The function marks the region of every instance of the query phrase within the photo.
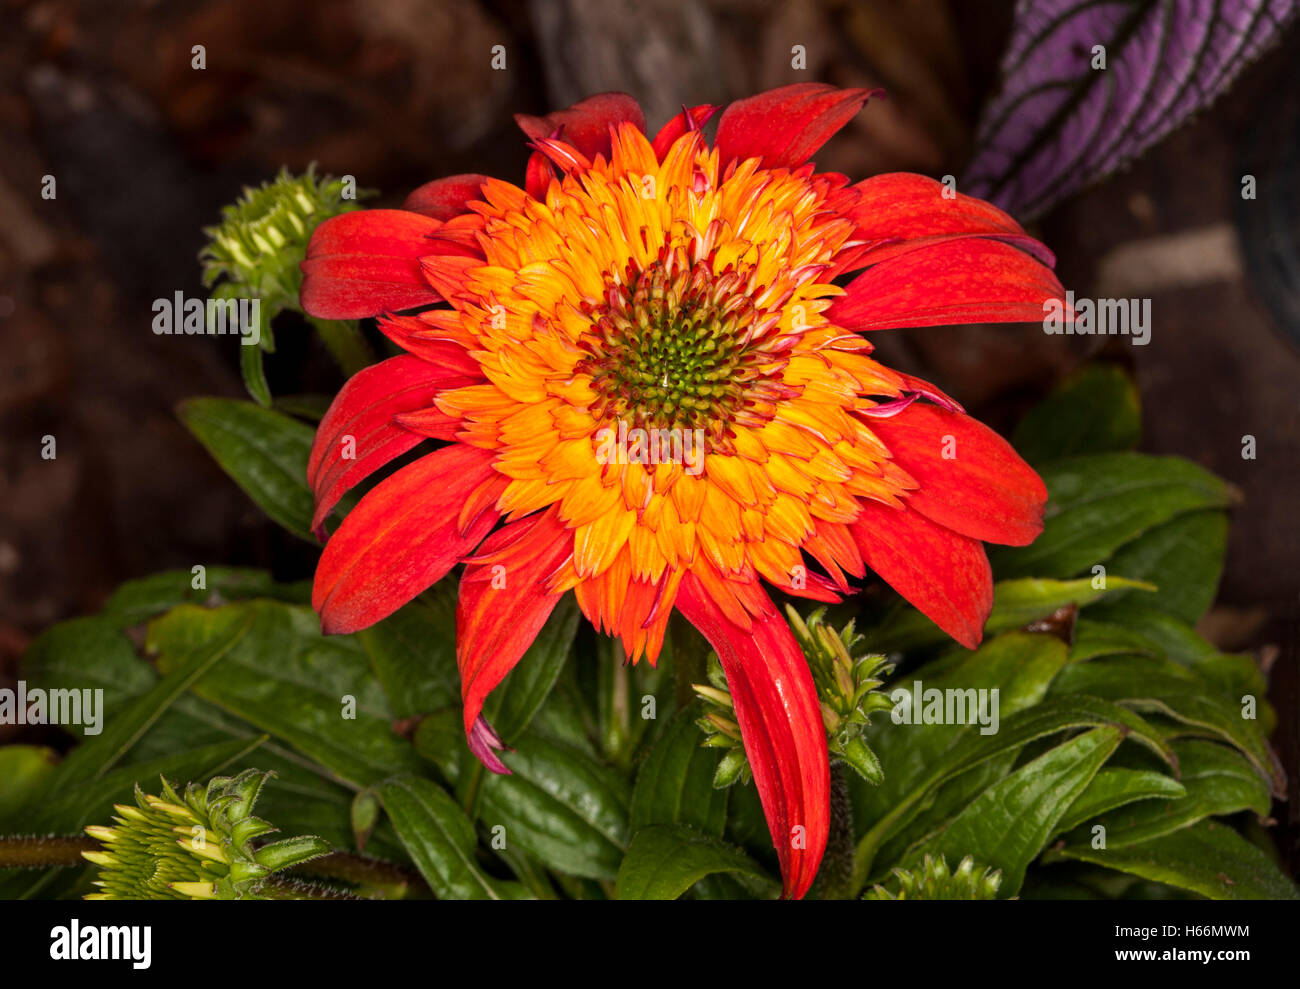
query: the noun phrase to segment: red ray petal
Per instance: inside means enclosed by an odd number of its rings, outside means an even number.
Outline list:
[[[312,602],[327,634],[355,632],[384,618],[445,575],[448,570],[482,540],[500,517],[494,510],[484,511],[465,531],[457,524],[461,504],[476,488],[495,477],[491,452],[459,444],[435,451],[400,470],[366,494],[326,545],[316,571]]]
[[[379,317],[378,328],[392,341],[410,354],[430,364],[446,374],[455,374],[480,381],[485,380],[479,364],[460,343],[443,337],[435,338],[429,336],[431,327],[429,323],[417,317],[396,315]]]
[[[437,179],[420,186],[410,193],[403,204],[403,209],[416,212],[445,222],[467,211],[469,201],[482,200],[481,189],[482,183],[489,180],[488,176],[475,173],[468,173]]]
[[[657,159],[661,160],[674,143],[690,129],[700,129],[715,115],[720,108],[710,104],[702,104],[689,108],[689,119],[687,109],[670,119],[660,130],[652,141],[652,146]],[[694,128],[689,125],[688,120],[694,123]]]
[[[854,280],[826,312],[828,320],[853,331],[955,324],[969,322],[1036,322],[1044,319],[1044,301],[1065,296],[1062,287],[1050,270],[1025,252],[997,241],[964,238],[935,244],[874,265]]]
[[[422,276],[418,259],[431,254],[462,253],[462,248],[452,242],[440,241],[434,236],[442,225],[439,220],[404,210],[375,209],[343,214],[322,222],[313,232],[301,270],[305,273],[300,295],[304,310],[314,316],[332,319],[362,318],[388,311],[435,303],[441,299]]]
[[[802,898],[812,883],[824,853],[829,829],[829,766],[825,730],[813,680],[805,660],[786,624],[769,601],[748,632],[731,622],[692,573],[682,579],[676,607],[704,635],[717,652],[727,678],[746,751],[782,869],[786,897]]]
[[[1027,235],[1015,220],[996,207],[979,199],[954,192],[945,197],[946,186],[925,176],[908,173],[890,173],[867,179],[851,188],[860,196],[855,205],[845,211],[845,216],[858,224],[852,240],[865,243],[844,253],[853,259],[837,258],[836,272],[849,271],[927,246],[966,237],[994,238],[1019,247],[1050,267],[1055,263],[1054,255],[1041,243]]]
[[[904,597],[961,644],[973,649],[978,645],[993,599],[991,571],[981,542],[952,531],[907,507],[900,509],[870,501],[862,501],[862,515],[849,527],[867,565]]]
[[[429,407],[440,390],[466,385],[478,380],[453,371],[445,370],[417,357],[402,355],[364,369],[346,381],[319,425],[309,459],[307,476],[317,501],[312,526],[317,529],[344,493],[379,468],[414,447],[424,437],[393,423],[394,415]]]
[[[765,168],[794,168],[803,164],[862,108],[868,99],[880,92],[861,89],[843,89],[819,83],[800,83],[768,91],[730,104],[720,118],[715,142],[723,169],[733,160],[758,157]]]
[[[467,566],[461,581],[457,609],[457,654],[462,684],[465,730],[469,736],[479,718],[486,697],[512,669],[537,636],[562,595],[548,592],[543,579],[572,553],[572,532],[563,526],[554,510],[512,522],[491,536]]]
[[[920,488],[906,493],[907,504],[930,519],[954,531],[982,541],[1012,545],[1028,545],[1043,530],[1042,516],[1047,496],[1043,481],[1001,436],[968,415],[917,402],[893,418],[871,421],[870,428],[886,444],[898,464],[919,483]]]
[[[632,123],[644,133],[645,127],[644,114],[636,100],[625,93],[609,92],[591,96],[565,109],[540,117],[517,113],[514,120],[531,140],[551,138],[558,129],[560,140],[578,150],[590,160],[601,154],[608,160],[611,152],[610,126],[626,121]]]

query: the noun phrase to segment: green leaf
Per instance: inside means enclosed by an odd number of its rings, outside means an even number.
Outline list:
[[[245,401],[215,398],[195,398],[182,403],[178,408],[178,414],[184,424],[244,492],[272,519],[297,536],[315,542],[310,530],[315,501],[305,478],[314,432],[310,427],[289,417]]]
[[[18,830],[22,823],[13,816],[40,793],[45,791],[48,783],[58,764],[58,754],[52,749],[42,746],[10,744],[0,747],[0,831]]]
[[[1027,414],[1013,434],[1013,445],[1029,463],[1038,464],[1067,456],[1133,450],[1140,437],[1140,405],[1138,391],[1125,370],[1113,365],[1097,364],[1086,367],[1065,381],[1046,399]]]
[[[703,736],[694,722],[699,713],[696,704],[677,712],[650,751],[638,772],[631,802],[630,823],[634,832],[652,825],[683,825],[692,827],[703,834],[721,838],[726,825],[727,789],[714,789],[713,780],[719,761],[719,749],[701,747]]]
[[[738,848],[681,826],[658,825],[637,831],[619,868],[616,885],[618,899],[627,900],[672,900],[680,896],[701,879],[719,873],[739,874],[765,880],[764,871]]]
[[[203,588],[194,588],[195,574],[188,570],[167,571],[124,583],[111,595],[101,611],[101,616],[120,627],[126,627],[140,623],[162,614],[181,604],[216,606],[234,601],[260,597],[267,597],[292,603],[306,604],[310,602],[310,580],[287,584],[277,583],[267,571],[253,568],[205,567]]]
[[[526,894],[518,884],[502,882],[483,873],[476,863],[475,853],[477,839],[473,825],[453,799],[433,782],[417,776],[403,775],[380,784],[377,793],[401,840],[430,887],[440,899],[471,899],[486,900],[525,898]]]
[[[898,833],[889,844],[881,844],[880,861],[891,864],[909,858],[961,808],[1009,772],[1017,755],[1027,744],[1063,731],[1109,726],[1119,729],[1126,737],[1143,746],[1172,767],[1178,766],[1174,751],[1151,725],[1131,711],[1098,698],[1071,696],[1048,699],[1006,717],[995,734],[968,736],[928,767],[928,774],[911,793],[904,796],[860,844],[861,868],[869,868],[872,845]],[[923,808],[923,812],[898,834],[914,808]]]
[[[1043,466],[1039,471],[1050,492],[1043,533],[1030,546],[1009,548],[1001,547],[989,552],[994,571],[1000,578],[1027,576],[1070,578],[1108,561],[1118,549],[1144,533],[1184,513],[1211,508],[1223,508],[1229,503],[1229,490],[1222,481],[1189,461],[1174,457],[1154,457],[1130,452],[1073,457]]]
[[[513,773],[508,776],[485,773],[479,796],[479,818],[485,826],[504,825],[507,842],[516,843],[559,871],[595,879],[614,879],[628,839],[629,785],[620,776],[568,745],[526,733],[506,759]]]
[[[160,776],[179,783],[204,780],[244,758],[261,744],[263,737],[240,739],[172,754],[149,762],[125,766],[52,795],[24,820],[24,826],[35,832],[66,833],[79,832],[87,823],[108,821],[115,803],[130,802],[137,783],[147,789],[155,787]]]
[[[150,625],[147,646],[159,654],[159,668],[167,672],[192,645],[221,635],[223,629],[252,615],[253,625],[223,661],[194,684],[194,693],[278,738],[343,780],[363,788],[395,774],[415,771],[420,764],[409,744],[393,733],[391,709],[356,640],[350,637],[321,635],[317,617],[310,609],[262,600],[208,610],[183,605]]]
[[[1104,813],[1141,800],[1172,799],[1184,796],[1186,791],[1183,785],[1166,774],[1144,770],[1121,768],[1105,768],[1098,773],[1071,806],[1056,828],[1060,832],[1066,832]]]
[[[252,616],[245,615],[223,627],[219,632],[176,657],[170,672],[129,703],[122,712],[115,715],[103,732],[74,749],[59,767],[52,785],[60,789],[104,776],[176,700],[185,691],[237,647],[249,632],[252,625]]]
[[[999,719],[1004,723],[1015,713],[1041,701],[1049,684],[1066,663],[1066,644],[1052,635],[1012,631],[986,641],[977,651],[960,653],[957,664],[934,673],[935,664],[926,665],[888,685],[883,691],[891,696],[900,689],[910,691],[919,679],[923,689],[954,690],[999,690]],[[898,813],[905,798],[933,776],[933,768],[950,752],[978,736],[979,724],[895,724],[893,713],[874,719],[864,736],[886,770],[884,781],[876,787],[851,780],[855,814],[862,828]]]
[[[491,694],[485,706],[485,715],[504,741],[510,745],[525,730],[551,691],[571,651],[581,615],[573,595],[565,595],[556,606],[542,630],[514,668]]]
[[[1053,853],[1053,857],[1088,862],[1196,893],[1212,899],[1238,900],[1251,899],[1297,900],[1300,896],[1295,886],[1263,851],[1220,822],[1205,819],[1191,826],[1139,843],[1096,850],[1088,846],[1074,846]]]
[[[386,619],[355,634],[367,656],[396,716],[405,719],[460,703],[460,682],[456,659],[456,646],[454,581],[440,583],[433,591],[408,604]]]
[[[1136,710],[1162,714],[1202,732],[1217,736],[1235,746],[1249,759],[1264,778],[1272,780],[1275,792],[1282,792],[1283,782],[1258,720],[1244,718],[1241,704],[1214,696],[1203,679],[1195,671],[1168,660],[1144,656],[1114,656],[1073,664],[1066,668],[1052,685],[1052,694],[1077,693],[1107,699]]]
[[[102,689],[105,711],[116,709],[124,699],[135,695],[151,686],[156,678],[152,670],[139,659],[133,646],[116,622],[100,617],[85,617],[62,622],[50,627],[36,637],[25,652],[21,664],[22,676],[33,686],[43,689]]]
[[[1200,620],[1213,601],[1223,569],[1228,529],[1227,514],[1218,509],[1188,513],[1152,529],[1120,549],[1107,564],[1108,569],[1131,578],[1149,581],[1160,589],[1154,594],[1142,596],[1141,606],[1163,610],[1190,624]]]
[[[1070,807],[1121,742],[1124,733],[1116,726],[1097,727],[1053,748],[984,791],[956,817],[949,826],[921,850],[934,856],[943,855],[951,862],[970,854],[979,862],[1004,873],[999,895],[1007,898],[1018,893],[1028,864],[1038,855]]]
[[[1215,742],[1199,740],[1187,740],[1174,744],[1180,766],[1180,782],[1184,791],[1177,799],[1151,803],[1099,818],[1096,822],[1106,827],[1106,847],[1116,848],[1145,841],[1190,825],[1204,818],[1250,810],[1262,818],[1268,814],[1271,801],[1268,787],[1248,761],[1235,750]],[[1091,824],[1066,837],[1067,845],[1092,844]]]
[[[1091,576],[1070,580],[1025,578],[999,581],[994,587],[994,604],[985,626],[985,636],[1022,627],[1047,616],[1063,606],[1073,604],[1083,608],[1099,600],[1108,593],[1126,589],[1149,591],[1156,590],[1153,585],[1117,577],[1107,577],[1105,588],[1095,587]],[[926,616],[908,607],[896,617],[865,633],[871,649],[883,652],[907,651],[948,641],[948,636]]]

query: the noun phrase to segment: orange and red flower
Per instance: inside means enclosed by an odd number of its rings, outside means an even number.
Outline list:
[[[326,632],[347,633],[381,620],[464,561],[458,608],[458,651],[469,745],[491,769],[507,771],[496,754],[501,742],[480,714],[484,700],[530,645],[562,594],[571,590],[592,623],[623,640],[629,658],[655,660],[674,607],[701,631],[720,655],[789,896],[803,896],[812,882],[828,840],[829,772],[823,721],[807,663],[760,582],[819,601],[834,601],[870,568],[962,644],[976,646],[993,597],[983,542],[1023,545],[1039,533],[1046,490],[1008,444],[931,385],[875,362],[863,331],[980,321],[1039,321],[1045,299],[1062,297],[1050,254],[1003,212],[921,176],[889,173],[852,185],[844,175],[818,172],[808,160],[873,94],[802,83],[736,102],[723,112],[711,147],[700,132],[717,108],[685,109],[651,139],[636,101],[622,94],[602,94],[545,118],[517,117],[533,148],[523,188],[478,174],[437,180],[413,192],[401,210],[368,210],[337,216],[316,229],[304,265],[303,306],[327,319],[379,316],[382,331],[406,352],[353,376],[321,422],[309,465],[318,531],[345,490],[429,437],[445,444],[390,475],[363,498],[326,542],[312,597]],[[601,445],[619,426],[663,437],[700,436],[702,459],[602,455]]]

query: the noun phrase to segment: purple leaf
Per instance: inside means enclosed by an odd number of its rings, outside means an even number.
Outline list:
[[[1003,66],[1003,90],[984,111],[975,153],[964,182],[965,191],[990,200],[1021,218],[1029,218],[1127,162],[1225,91],[1240,69],[1268,45],[1297,10],[1296,0],[1021,0]],[[1093,68],[1097,45],[1105,48],[1105,68]]]

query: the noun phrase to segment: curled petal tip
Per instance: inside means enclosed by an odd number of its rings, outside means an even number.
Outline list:
[[[475,721],[468,737],[468,743],[471,751],[488,770],[501,775],[511,775],[511,771],[496,754],[499,751],[514,751],[506,745],[484,717],[480,715]]]

